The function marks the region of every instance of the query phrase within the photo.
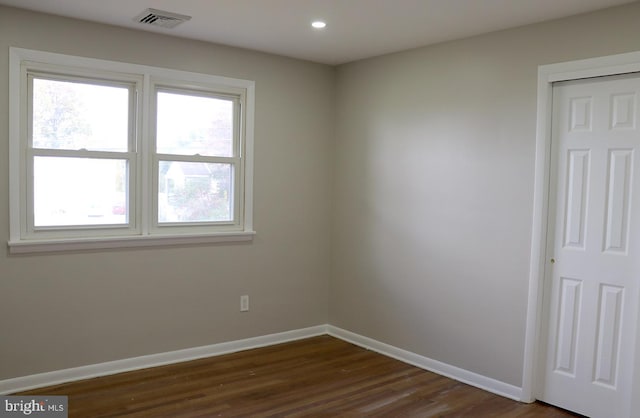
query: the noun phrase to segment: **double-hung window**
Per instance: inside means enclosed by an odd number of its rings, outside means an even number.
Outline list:
[[[24,185],[24,238],[40,236],[59,237],[94,235],[127,234],[135,230],[135,184],[129,184],[135,177],[138,161],[136,154],[136,93],[139,82],[135,80],[96,78],[67,74],[60,75],[53,72],[27,71],[26,76],[26,104],[24,162],[21,168]]]
[[[251,193],[254,82],[208,75],[12,48],[10,64],[10,133],[11,235],[9,245],[12,252],[52,251],[69,249],[104,248],[245,240],[252,238]]]
[[[242,216],[237,191],[240,187],[241,176],[236,174],[241,166],[240,151],[240,110],[241,106],[239,97],[221,94],[215,91],[195,90],[160,84],[154,86],[153,103],[155,147],[153,165],[158,181],[154,191],[154,221],[160,227],[167,225],[180,225],[207,224],[234,225]]]

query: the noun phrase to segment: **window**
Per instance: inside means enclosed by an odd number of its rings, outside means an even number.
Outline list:
[[[240,165],[238,136],[239,102],[237,98],[199,91],[184,90],[157,86],[154,97],[156,104],[156,162],[159,181],[157,189],[157,220],[160,225],[187,223],[231,223],[240,216],[235,196],[237,172]]]
[[[254,82],[150,67],[10,48],[11,234],[9,245],[11,252],[25,252],[246,240],[252,239],[252,151]]]
[[[28,231],[33,235],[40,231],[56,232],[60,235],[83,234],[83,230],[94,229],[98,226],[129,227],[136,217],[129,215],[129,205],[125,202],[135,202],[127,195],[134,190],[129,183],[131,169],[136,167],[135,142],[134,124],[136,82],[129,83],[65,76],[29,71],[27,75],[26,162],[24,169],[26,184],[26,208],[33,208],[26,218]],[[121,205],[121,209],[113,210],[116,205]]]

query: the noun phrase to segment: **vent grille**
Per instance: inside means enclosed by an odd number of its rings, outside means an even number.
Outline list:
[[[156,26],[164,28],[173,28],[182,23],[191,19],[191,16],[188,16],[150,8],[145,10],[134,18],[134,21],[142,24]]]

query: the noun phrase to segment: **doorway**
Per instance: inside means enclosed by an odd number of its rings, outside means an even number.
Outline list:
[[[640,370],[633,347],[638,347],[638,262],[640,255],[635,231],[640,231],[640,219],[633,211],[640,213],[640,181],[639,150],[638,102],[640,94],[638,76],[602,77],[640,72],[640,52],[539,67],[538,98],[538,130],[536,156],[536,177],[529,299],[523,377],[523,401],[539,399],[591,416],[628,417],[640,406],[639,396],[632,396],[638,389]]]

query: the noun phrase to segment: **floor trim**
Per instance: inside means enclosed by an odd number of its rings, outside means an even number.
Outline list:
[[[26,376],[0,381],[0,395],[4,395],[49,386],[142,369],[232,353],[250,349],[264,347],[321,335],[329,335],[378,353],[473,386],[498,395],[518,401],[522,401],[522,388],[518,387],[401,349],[331,325],[320,325],[312,327],[229,342],[131,358]]]
[[[501,396],[518,401],[522,401],[522,388],[444,363],[374,340],[334,326],[327,325],[328,334],[335,337],[370,350],[415,366],[450,378]]]
[[[327,325],[312,327],[262,336],[198,347],[125,359],[37,374],[5,380],[0,380],[0,395],[4,395],[44,387],[125,372],[221,355],[250,349],[264,347],[278,344],[327,334]]]

